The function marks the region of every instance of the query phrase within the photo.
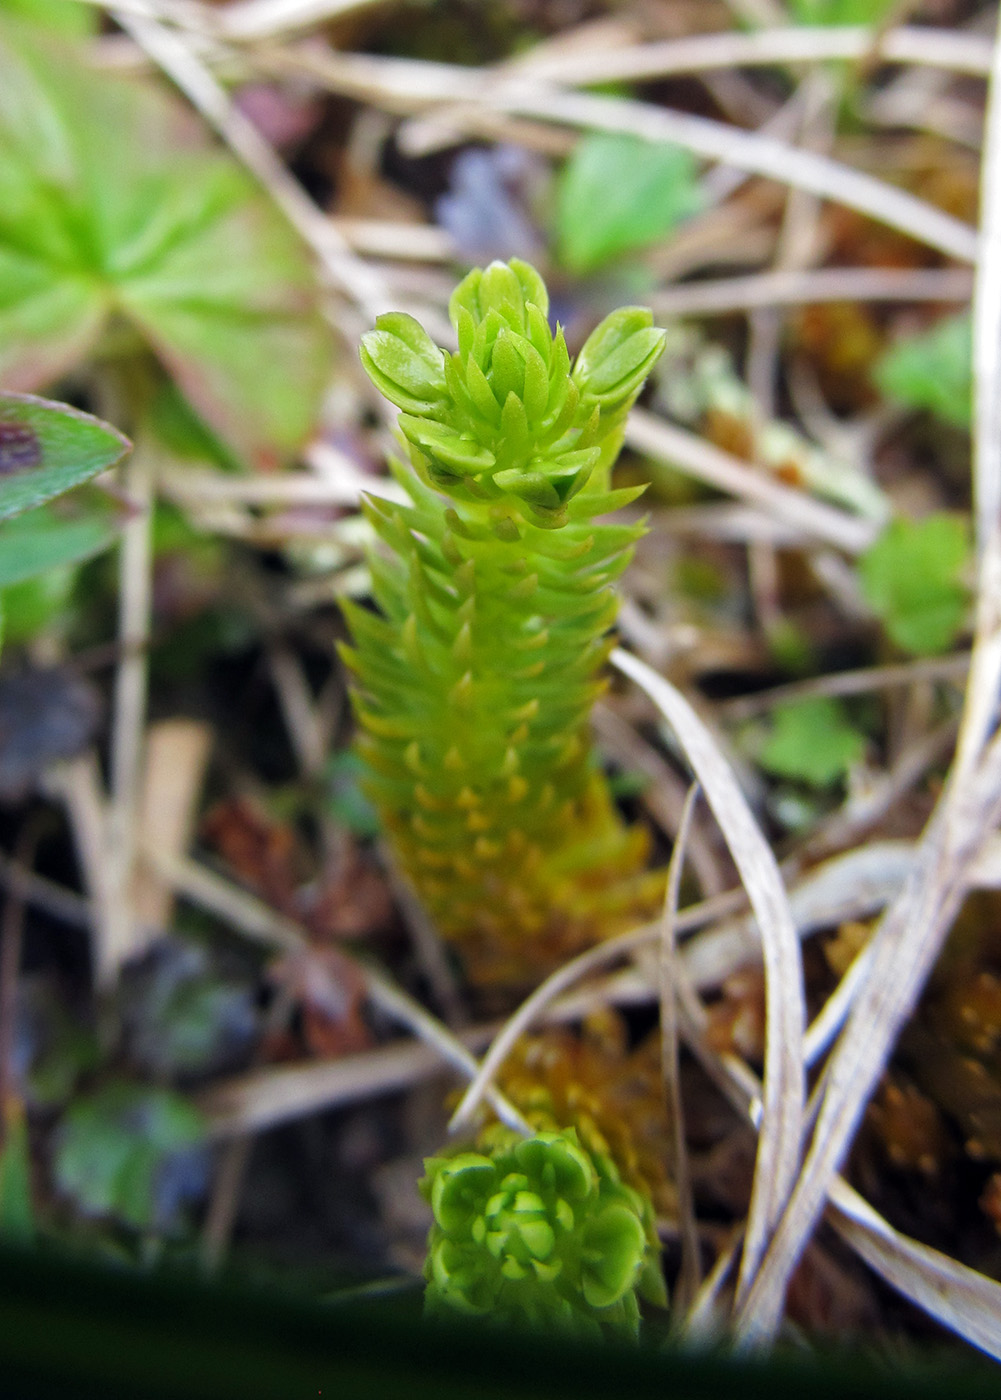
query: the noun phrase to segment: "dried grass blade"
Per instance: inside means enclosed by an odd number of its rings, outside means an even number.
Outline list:
[[[894,1230],[874,1209],[839,1176],[833,1177],[827,1192],[828,1218],[849,1245],[888,1283],[962,1338],[996,1357],[1001,1356],[1001,1284]],[[708,1046],[688,1013],[684,1030],[691,1046],[716,1082],[724,1078],[729,1087],[728,1095],[738,1112],[748,1111],[753,1123],[759,1095],[756,1077],[741,1061],[721,1056]],[[713,1305],[731,1262],[728,1251],[724,1251],[703,1287],[686,1324],[686,1334],[694,1340],[710,1331],[714,1322]]]
[[[746,462],[652,413],[637,409],[631,413],[625,440],[639,452],[666,462],[714,488],[761,507],[783,522],[851,555],[857,554],[870,546],[879,530],[875,523],[850,514],[785,485]]]
[[[975,641],[958,748],[956,773],[970,771],[993,724],[1001,678],[1001,41],[995,43],[987,110],[981,184],[981,239],[973,298],[974,443],[973,484],[976,541],[980,560]]]
[[[759,1272],[737,1315],[737,1336],[743,1343],[761,1343],[772,1337],[778,1325],[788,1281],[823,1208],[824,1201],[874,1087],[887,1062],[899,1031],[914,1007],[967,887],[967,876],[984,841],[1001,818],[1001,740],[995,740],[976,772],[961,786],[954,777],[918,849],[914,870],[873,936],[871,960],[854,999],[854,1005],[826,1068],[826,1088],[810,1149],[798,1181]]]
[[[974,436],[974,493],[977,541],[981,555],[997,529],[1001,512],[1001,327],[1001,42],[994,46],[991,83],[988,94],[981,183],[980,243],[973,296],[973,362],[975,405]]]
[[[629,100],[577,93],[487,69],[328,52],[311,53],[301,47],[289,56],[271,54],[271,64],[308,74],[330,89],[394,110],[411,111],[459,101],[490,110],[575,128],[625,132],[653,141],[684,145],[700,156],[745,170],[848,206],[960,261],[973,263],[977,255],[977,231],[928,202],[837,161],[720,121]],[[408,154],[418,154],[417,143],[401,130],[398,140]]]
[[[994,1358],[1001,1361],[1001,1284],[894,1230],[876,1211],[841,1178],[835,1178],[829,1191],[828,1219],[840,1235],[881,1277],[947,1327]]]
[[[616,648],[611,662],[645,691],[671,725],[727,841],[760,927],[765,974],[767,1022],[762,1120],[750,1210],[738,1286],[738,1298],[748,1290],[769,1237],[787,1201],[799,1165],[805,1097],[803,1050],[805,1011],[799,939],[775,857],[757,825],[730,768],[709,733],[687,701],[671,684],[634,656]]]
[[[584,128],[629,132],[653,141],[664,141],[688,147],[694,154],[733,165],[854,209],[958,260],[972,263],[977,257],[977,230],[923,200],[832,159],[711,119],[628,100],[542,89],[538,85],[506,84],[484,91],[481,99],[498,110]]]
[[[1001,683],[1001,41],[995,44],[987,111],[981,185],[981,241],[973,298],[974,440],[973,485],[976,536],[980,565],[976,633],[956,768],[963,773],[972,767],[994,720],[998,690]]]
[[[449,1131],[454,1134],[468,1127],[494,1078],[520,1036],[567,990],[590,973],[651,943],[661,935],[660,923],[652,923],[627,932],[590,948],[556,970],[531,993],[504,1024],[489,1048],[450,1121]],[[716,917],[724,917],[743,905],[743,891],[737,890],[722,893],[683,910],[675,918],[675,932],[689,931]],[[574,1005],[573,1017],[580,1014]]]
[[[984,746],[995,720],[1001,663],[1001,623],[997,586],[1001,577],[1001,536],[997,517],[1001,504],[1001,453],[993,436],[999,430],[994,408],[1001,390],[1001,315],[996,302],[1001,288],[1001,45],[995,45],[984,169],[984,237],[980,246],[975,292],[977,400],[975,434],[975,475],[979,542],[982,552],[977,629],[957,757],[948,785],[921,842],[915,870],[882,921],[872,941],[872,959],[848,1019],[827,1066],[825,1090],[811,1146],[799,1180],[756,1281],[737,1319],[738,1335],[745,1341],[763,1341],[775,1332],[790,1275],[819,1216],[832,1181],[904,1021],[914,1007],[956,913],[983,843],[1001,820],[1001,737]]]
[[[701,1276],[699,1245],[685,1131],[684,1108],[681,1090],[677,1000],[675,990],[677,978],[676,926],[680,881],[699,788],[696,782],[689,788],[669,864],[660,945],[660,1014],[662,1074],[672,1136],[671,1176],[675,1184],[681,1252],[681,1264],[676,1289],[676,1304],[684,1309],[698,1294]]]
[[[603,82],[648,80],[681,73],[692,73],[722,68],[826,61],[833,59],[867,60],[877,56],[881,61],[924,64],[977,75],[985,75],[990,63],[990,45],[981,36],[938,29],[904,27],[891,29],[880,35],[877,29],[860,26],[816,26],[799,25],[744,32],[732,30],[614,48],[595,48],[578,53],[530,55],[523,61],[537,78],[570,86],[588,86]]]
[[[915,862],[915,848],[909,841],[874,842],[819,864],[789,890],[789,903],[800,938],[847,920],[864,918],[882,911],[899,893]],[[739,968],[760,963],[760,943],[750,922],[743,916],[706,928],[686,942],[680,955],[688,978],[700,992],[718,985]]]

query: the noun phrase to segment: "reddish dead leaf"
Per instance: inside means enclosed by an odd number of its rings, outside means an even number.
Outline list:
[[[323,881],[298,890],[296,901],[298,914],[318,938],[350,938],[362,936],[388,923],[392,915],[393,903],[386,880],[361,853],[355,845],[347,847],[336,868],[326,873]]]
[[[724,982],[721,999],[708,1008],[707,1038],[710,1044],[722,1054],[735,1052],[753,1062],[760,1062],[764,1052],[765,1014],[765,991],[763,973],[757,969],[745,969],[734,974]]]
[[[286,954],[270,968],[270,978],[292,996],[301,1009],[303,1036],[309,1051],[318,1057],[329,1058],[363,1050],[373,1042],[362,1015],[365,987],[364,979],[356,966],[335,948],[327,946]]]
[[[294,912],[296,888],[300,882],[296,875],[295,847],[296,839],[292,829],[273,820],[252,803],[242,798],[218,803],[206,816],[202,824],[203,838],[214,847],[239,880],[278,910],[290,915]]]

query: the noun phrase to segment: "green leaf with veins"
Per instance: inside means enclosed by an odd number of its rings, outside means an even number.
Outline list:
[[[147,340],[199,414],[229,444],[261,463],[293,452],[311,431],[329,374],[331,341],[319,310],[317,284],[304,249],[281,215],[230,157],[212,148],[203,129],[183,106],[149,83],[88,70],[78,50],[43,40],[25,28],[6,24],[0,30],[0,328],[0,376],[15,388],[35,388],[59,376],[93,351],[112,320],[124,321]]]

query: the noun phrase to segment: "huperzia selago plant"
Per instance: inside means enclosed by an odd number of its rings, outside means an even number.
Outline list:
[[[383,547],[370,559],[377,612],[347,606],[354,646],[346,648],[369,791],[399,862],[478,989],[518,988],[546,973],[562,958],[653,912],[662,897],[663,877],[646,872],[647,834],[622,820],[593,754],[588,727],[617,609],[615,584],[643,527],[599,520],[640,493],[610,489],[610,470],[623,440],[626,416],[663,348],[664,336],[641,307],[617,310],[595,329],[572,366],[561,329],[550,331],[546,286],[532,267],[514,260],[469,273],[450,299],[459,352],[448,355],[406,314],[383,315],[362,342],[362,361],[374,384],[400,409],[399,436],[410,462],[391,462],[406,503],[368,499],[365,511]],[[435,1214],[427,1266],[429,1307],[489,1314],[497,1320],[635,1335],[639,1294],[664,1301],[650,1193],[625,1180],[606,1139],[559,1095],[528,1115],[536,1136],[525,1138],[498,1124],[482,1129],[474,1149],[430,1159],[424,1184]]]
[[[625,568],[642,525],[599,522],[597,518],[635,499],[639,490],[609,490],[610,469],[622,443],[626,416],[664,345],[645,308],[618,309],[597,326],[572,366],[561,329],[549,330],[547,289],[533,267],[514,260],[471,272],[456,289],[449,306],[460,349],[447,356],[408,314],[385,314],[362,342],[362,361],[374,383],[401,411],[398,429],[410,463],[391,463],[408,503],[369,499],[364,510],[386,548],[371,558],[373,592],[381,615],[350,604],[346,612],[355,645],[342,653],[355,678],[354,700],[371,795],[398,859],[442,933],[457,948],[471,982],[480,987],[525,985],[574,952],[651,913],[661,897],[662,880],[646,873],[647,833],[623,822],[594,758],[588,727],[618,605],[613,583]]]

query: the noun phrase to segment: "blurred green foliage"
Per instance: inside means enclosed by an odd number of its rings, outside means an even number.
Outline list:
[[[30,1151],[26,1117],[19,1105],[13,1109],[6,1105],[3,1140],[0,1150],[0,1236],[5,1243],[28,1244],[34,1239],[35,1227],[30,1185]]]
[[[84,38],[96,33],[100,17],[96,8],[76,0],[4,0],[3,7],[7,14],[33,23],[69,38]]]
[[[365,773],[365,765],[359,756],[350,750],[343,750],[330,756],[325,769],[325,779],[328,791],[328,807],[332,816],[349,831],[363,839],[376,836],[381,828],[375,808],[363,791],[362,784]]]
[[[795,20],[803,25],[879,25],[891,11],[897,0],[789,0],[789,9]]]
[[[0,395],[0,522],[41,505],[86,482],[121,459],[128,447],[127,439],[97,419],[63,405],[28,395]]]
[[[204,1124],[196,1109],[179,1095],[168,1090],[121,1082],[108,1084],[91,1094],[76,1098],[65,1113],[58,1131],[53,1174],[58,1188],[73,1201],[83,1214],[111,1217],[140,1230],[169,1228],[178,1201],[165,1178],[177,1157],[203,1142]]]
[[[0,395],[0,588],[7,641],[18,643],[49,622],[64,603],[72,586],[72,564],[108,546],[117,531],[119,519],[108,503],[91,505],[77,518],[60,518],[47,504],[56,497],[84,483],[120,460],[129,443],[110,426],[66,406],[25,395]]]
[[[899,342],[888,350],[876,365],[875,378],[878,386],[887,397],[911,409],[928,410],[945,422],[961,429],[969,430],[972,419],[972,333],[970,312],[965,312],[939,322],[928,329]]]
[[[773,714],[771,731],[759,755],[760,765],[777,776],[803,782],[812,787],[825,788],[842,779],[864,753],[864,736],[851,725],[841,704],[831,697],[818,696],[778,706]]]
[[[686,148],[651,143],[630,135],[598,132],[582,136],[564,167],[557,186],[556,227],[557,256],[566,268],[577,274],[588,274],[620,256],[650,245],[703,206],[695,159]]]
[[[873,546],[858,561],[859,580],[865,598],[881,620],[890,638],[905,651],[924,655],[942,652],[954,643],[965,625],[971,596],[964,576],[970,565],[969,526],[963,517],[935,512],[916,522],[900,517],[890,523]]]

